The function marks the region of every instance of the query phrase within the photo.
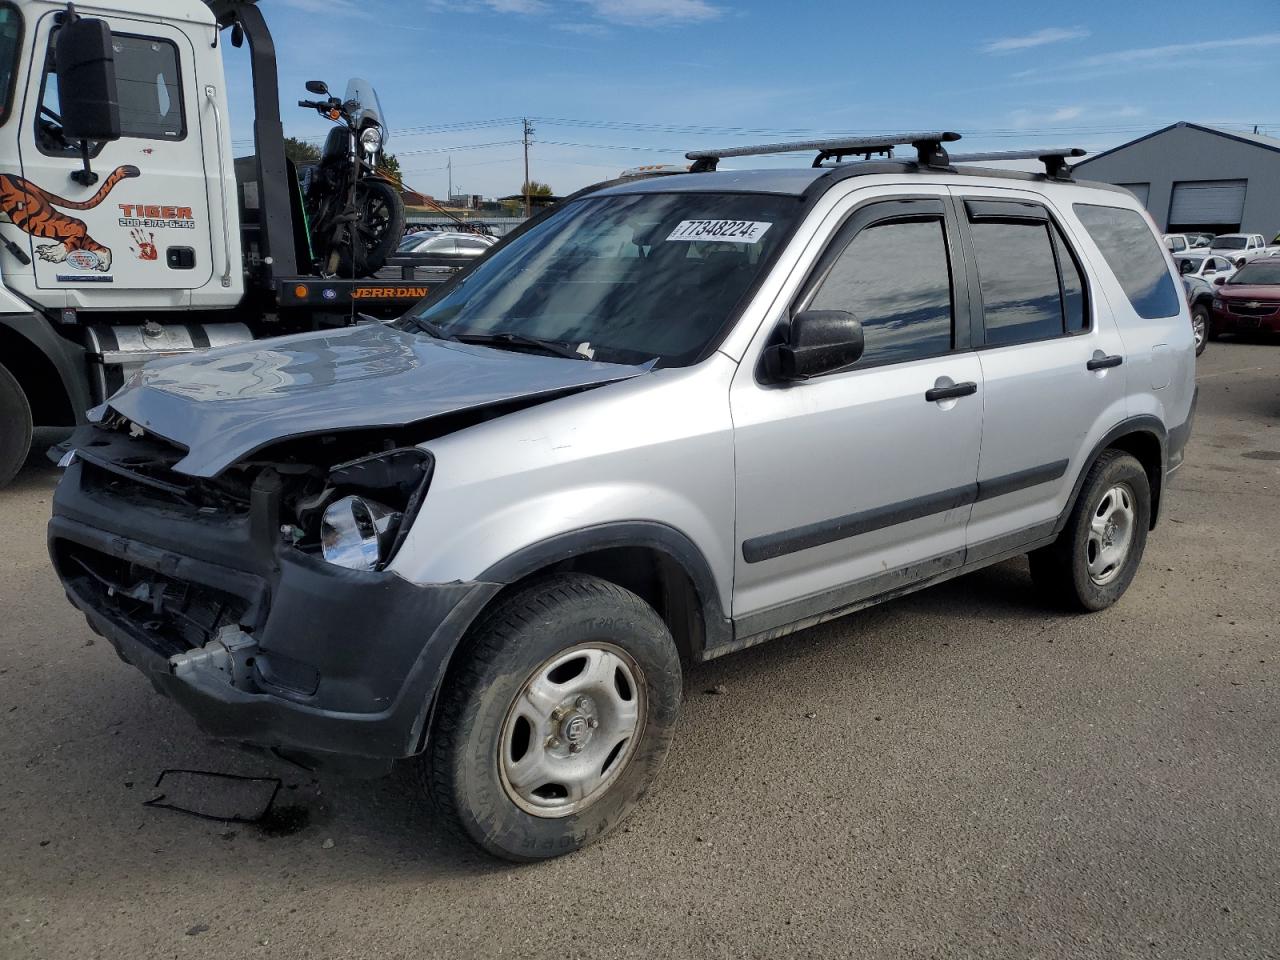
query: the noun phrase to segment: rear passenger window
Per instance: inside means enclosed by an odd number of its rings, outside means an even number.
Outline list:
[[[1135,311],[1141,318],[1150,319],[1174,316],[1180,311],[1179,298],[1163,254],[1144,218],[1136,212],[1121,208],[1087,204],[1074,204],[1073,209],[1100,250]]]
[[[983,304],[986,344],[1003,345],[1053,338],[1063,333],[1062,301],[1054,252],[1047,222],[1003,222],[972,222],[970,229],[975,249]]]
[[[952,314],[951,277],[942,219],[885,221],[862,229],[846,247],[821,284],[809,305],[811,309],[845,310],[854,314],[863,325],[866,346],[858,367],[923,358],[947,353],[952,347]]]

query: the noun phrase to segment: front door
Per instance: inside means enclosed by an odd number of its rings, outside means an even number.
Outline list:
[[[27,81],[20,121],[19,146],[23,177],[28,183],[25,217],[9,217],[25,231],[37,287],[62,290],[125,289],[187,291],[207,284],[212,272],[212,239],[194,53],[188,36],[168,25],[118,16],[106,17],[112,32],[122,134],[118,141],[92,144],[90,162],[97,181],[86,186],[71,178],[83,165],[78,144],[65,142],[61,134],[57,70],[52,56],[56,35],[55,12],[49,12],[32,25],[28,42],[33,44],[35,67]]]
[[[743,359],[730,390],[735,432],[738,546],[732,610],[740,637],[765,633],[961,565],[977,470],[983,403],[979,360],[969,349],[968,302],[954,221],[942,187],[887,199],[854,201],[828,220],[831,238],[794,299],[781,310],[780,323],[800,309],[836,309],[850,311],[864,324],[866,351],[853,367],[790,386],[759,382],[757,360],[773,331],[764,330]]]

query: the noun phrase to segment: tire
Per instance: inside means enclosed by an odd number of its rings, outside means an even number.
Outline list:
[[[383,266],[404,235],[405,213],[402,198],[391,185],[382,180],[363,180],[355,187],[355,203],[359,218],[353,226],[356,242],[342,244],[339,252],[337,276],[344,278],[365,278],[374,276]]]
[[[16,475],[27,459],[31,446],[33,423],[31,409],[24,392],[18,382],[5,367],[0,366],[0,487],[7,485]]]
[[[635,594],[605,580],[585,575],[559,575],[536,582],[503,600],[479,622],[450,667],[424,755],[417,762],[425,790],[451,825],[486,852],[511,861],[534,861],[570,853],[611,832],[626,818],[658,774],[672,739],[681,699],[681,667],[674,640],[656,612]]]
[[[1211,314],[1209,307],[1201,303],[1193,306],[1191,312],[1191,316],[1196,346],[1196,356],[1202,355],[1210,338]]]
[[[1065,529],[1054,543],[1030,554],[1032,579],[1046,597],[1057,604],[1076,610],[1099,611],[1115,603],[1132,582],[1144,553],[1151,513],[1150,485],[1145,470],[1132,455],[1113,449],[1105,450],[1090,469]],[[1117,555],[1117,538],[1123,539],[1123,550]],[[1115,520],[1115,526],[1108,526],[1107,519]]]

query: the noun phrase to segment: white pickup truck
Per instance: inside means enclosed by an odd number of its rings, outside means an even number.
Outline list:
[[[1280,246],[1268,246],[1262,234],[1250,234],[1239,233],[1215,236],[1208,251],[1217,255],[1229,257],[1237,267],[1248,260],[1280,253]]]

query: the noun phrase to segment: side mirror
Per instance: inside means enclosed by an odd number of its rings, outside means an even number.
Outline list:
[[[1215,286],[1221,286],[1225,284],[1227,278],[1224,276],[1216,276],[1212,281]]]
[[[1194,264],[1188,260],[1179,260],[1179,267],[1180,273],[1184,275],[1192,273],[1194,270]]]
[[[111,30],[105,20],[80,17],[60,28],[57,35],[55,53],[63,137],[68,141],[116,141],[121,135],[120,118]]]
[[[767,348],[763,356],[765,375],[772,381],[800,381],[838,370],[853,364],[862,356],[865,344],[862,324],[852,313],[838,310],[806,310],[792,317],[784,342]]]
[[[329,95],[329,90],[325,82],[316,80],[306,82],[305,87],[308,92],[316,95],[325,96]]]

